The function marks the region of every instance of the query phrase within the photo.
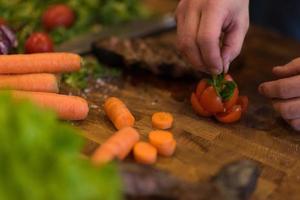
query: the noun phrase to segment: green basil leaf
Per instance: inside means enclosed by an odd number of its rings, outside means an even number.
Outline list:
[[[232,96],[236,87],[237,87],[235,82],[231,81],[228,81],[224,83],[222,91],[220,93],[221,98],[225,101],[229,100]]]

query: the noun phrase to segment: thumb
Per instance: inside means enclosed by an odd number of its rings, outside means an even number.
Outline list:
[[[240,54],[245,37],[248,28],[246,28],[246,29],[239,26],[236,26],[231,29],[226,31],[224,34],[222,50],[222,55],[224,71],[226,73],[228,72],[230,63]]]

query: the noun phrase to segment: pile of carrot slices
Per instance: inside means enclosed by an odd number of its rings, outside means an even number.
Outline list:
[[[0,55],[0,90],[11,90],[12,96],[16,99],[27,99],[43,107],[53,110],[61,120],[82,120],[87,117],[89,110],[88,104],[86,100],[80,97],[64,95],[59,94],[59,86],[56,74],[66,72],[71,72],[79,70],[81,67],[81,58],[79,55],[70,53],[42,53],[38,54],[26,54],[4,55]]]
[[[96,165],[101,165],[116,159],[124,160],[132,150],[135,161],[142,164],[154,164],[157,160],[158,155],[166,157],[171,157],[174,153],[176,149],[176,142],[171,132],[166,130],[172,128],[173,124],[173,117],[170,113],[162,112],[154,113],[152,117],[152,125],[156,130],[151,131],[148,135],[148,141],[141,141],[138,131],[134,128],[135,118],[123,101],[115,97],[109,97],[104,104],[104,111],[115,127],[118,131],[105,141],[93,154],[91,158],[92,162]]]

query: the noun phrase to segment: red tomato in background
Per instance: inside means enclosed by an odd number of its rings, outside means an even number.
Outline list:
[[[49,7],[48,8],[43,14],[42,19],[42,23],[45,29],[49,30],[50,31],[56,28],[61,27],[69,28],[70,27],[74,24],[75,20],[75,12],[68,6],[64,4],[56,4],[58,5],[53,5]]]
[[[37,33],[32,33],[26,41],[25,44],[25,52],[28,53],[36,53],[53,52],[54,50],[54,46],[51,38],[46,33],[36,32]]]

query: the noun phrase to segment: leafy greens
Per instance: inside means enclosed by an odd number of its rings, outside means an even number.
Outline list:
[[[84,89],[88,86],[88,82],[89,78],[91,78],[95,80],[99,78],[110,77],[117,77],[121,75],[121,69],[117,68],[108,67],[101,64],[95,59],[90,57],[86,57],[84,61],[84,66],[77,72],[63,74],[62,79],[62,81],[73,88],[78,89]]]
[[[9,25],[13,27],[17,31],[18,35],[20,51],[22,51],[25,40],[28,36],[30,34],[35,31],[39,31],[42,29],[41,22],[41,17],[43,12],[49,5],[59,3],[64,3],[70,6],[75,10],[77,17],[76,22],[72,28],[68,29],[60,28],[50,33],[56,44],[58,44],[74,36],[92,29],[96,25],[105,25],[114,24],[130,20],[137,17],[143,16],[144,12],[139,3],[139,0],[0,0],[0,17],[1,17],[8,21]]]
[[[0,199],[11,200],[34,200],[49,199],[58,200],[116,200],[120,199],[120,183],[116,168],[111,164],[99,169],[90,165],[89,161],[80,158],[79,153],[83,143],[77,131],[62,122],[58,121],[53,113],[49,111],[42,110],[28,102],[17,102],[12,101],[9,95],[0,93],[0,98],[0,191]]]

